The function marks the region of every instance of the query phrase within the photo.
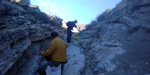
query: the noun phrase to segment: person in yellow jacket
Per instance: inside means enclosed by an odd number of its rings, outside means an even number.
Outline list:
[[[52,32],[51,34],[51,38],[52,40],[49,47],[46,51],[41,52],[41,55],[45,57],[46,57],[47,60],[51,60],[49,62],[45,64],[41,67],[38,69],[38,72],[41,74],[45,74],[45,70],[48,65],[52,67],[55,66],[56,67],[60,65],[61,63],[62,69],[63,71],[63,67],[67,60],[66,50],[67,46],[65,42],[65,41],[58,37],[58,33],[56,32]]]

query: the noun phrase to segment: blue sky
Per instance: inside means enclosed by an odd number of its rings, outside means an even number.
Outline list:
[[[106,10],[106,9],[110,8],[108,9],[112,9],[122,0],[31,0],[31,4],[38,5],[40,7],[41,11],[45,12],[46,13],[50,13],[51,15],[55,15],[61,18],[65,21],[71,21],[78,20],[78,23],[81,24],[87,24],[96,19],[96,17]]]

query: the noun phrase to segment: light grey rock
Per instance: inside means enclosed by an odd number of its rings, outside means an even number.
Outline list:
[[[89,59],[91,57],[87,56],[86,55],[86,59]]]
[[[150,72],[149,68],[150,64],[144,64],[150,61],[149,56],[150,58],[149,52],[150,46],[150,38],[149,31],[146,30],[149,30],[150,22],[148,21],[150,18],[150,14],[149,12],[148,14],[150,1],[148,0],[142,0],[144,1],[138,0],[134,1],[130,0],[122,0],[117,6],[108,13],[105,12],[100,15],[97,19],[96,23],[91,25],[92,26],[88,26],[86,30],[79,35],[80,38],[84,40],[88,40],[88,42],[80,42],[82,48],[84,48],[88,47],[89,48],[85,49],[89,51],[84,53],[91,58],[86,59],[86,62],[87,66],[82,70],[87,74],[85,75],[129,75],[146,74]],[[97,72],[92,72],[91,69],[96,66],[100,67],[101,70]],[[98,36],[91,37],[85,34],[89,34],[96,35]],[[98,60],[100,62],[91,62],[95,60],[94,59]],[[98,45],[92,45],[97,42],[98,41],[100,42],[96,44]],[[96,38],[96,41],[92,39]],[[144,71],[140,70],[144,68]],[[92,43],[89,42],[93,41],[92,42]]]
[[[11,68],[13,64],[17,61],[26,49],[30,46],[31,42],[29,38],[26,37],[28,37],[28,33],[26,29],[27,29],[27,27],[23,27],[19,28],[19,27],[15,29],[11,29],[4,31],[2,31],[0,37],[2,37],[0,40],[1,40],[0,45],[0,52],[1,50],[0,56],[4,58],[0,60],[1,65],[0,72],[2,74],[6,74],[4,73],[8,71],[7,70]]]
[[[107,42],[106,41],[104,45],[110,47],[117,47],[121,44],[117,43]]]
[[[99,67],[95,67],[92,69],[96,72],[100,70],[100,68]]]
[[[31,21],[27,21],[23,24],[27,25],[31,25]]]

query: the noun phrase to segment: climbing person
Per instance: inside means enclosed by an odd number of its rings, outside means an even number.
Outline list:
[[[58,33],[56,32],[52,32],[51,34],[51,38],[52,40],[49,47],[46,51],[41,52],[40,54],[46,58],[47,60],[48,58],[48,63],[44,64],[43,66],[39,67],[38,72],[39,73],[43,75],[44,74],[45,75],[46,74],[45,70],[47,66],[54,67],[56,67],[60,65],[60,63],[62,67],[61,68],[61,72],[62,70],[61,74],[63,71],[63,67],[67,60],[66,49],[67,46],[66,45],[65,41],[58,37]]]
[[[70,43],[71,41],[72,32],[71,29],[72,31],[74,26],[75,27],[78,29],[79,32],[79,30],[76,25],[77,21],[77,20],[73,21],[68,21],[67,24],[68,28],[67,29],[67,43]]]

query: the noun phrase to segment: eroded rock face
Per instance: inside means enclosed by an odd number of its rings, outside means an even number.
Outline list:
[[[142,75],[149,74],[150,72],[150,61],[149,56],[150,58],[149,52],[150,46],[150,34],[150,21],[149,23],[150,15],[150,1],[148,0],[135,0],[137,1],[131,0],[122,0],[114,9],[109,12],[105,12],[100,16],[99,17],[96,23],[89,26],[87,28],[85,31],[81,32],[79,36],[81,40],[79,43],[84,50],[83,51],[87,57],[85,63],[86,64],[85,68],[81,71],[81,75]]]
[[[32,75],[31,71],[35,70],[35,66],[39,65],[37,61],[36,63],[35,57],[43,50],[46,50],[48,47],[50,43],[50,33],[53,31],[55,31],[59,33],[60,37],[64,37],[64,31],[61,27],[61,21],[63,20],[57,17],[54,17],[54,19],[50,19],[50,17],[44,13],[40,11],[37,7],[33,7],[27,6],[25,9],[24,5],[18,4],[14,2],[13,3],[9,1],[5,0],[3,0],[0,4],[0,46],[0,75],[5,75],[3,74],[10,75]],[[37,13],[40,14],[45,15],[40,17],[42,17],[42,21],[41,18],[36,19],[35,17],[39,15],[34,15],[36,10]],[[22,2],[26,4],[30,4],[28,0],[20,0]],[[32,11],[30,10],[29,12],[29,9],[33,9]],[[19,0],[14,0],[14,1],[18,1]],[[33,64],[37,64],[38,65],[33,65]],[[33,61],[30,60],[33,59]],[[23,2],[26,1],[28,2]],[[30,63],[30,67],[29,65]],[[26,72],[25,70],[26,68]]]

